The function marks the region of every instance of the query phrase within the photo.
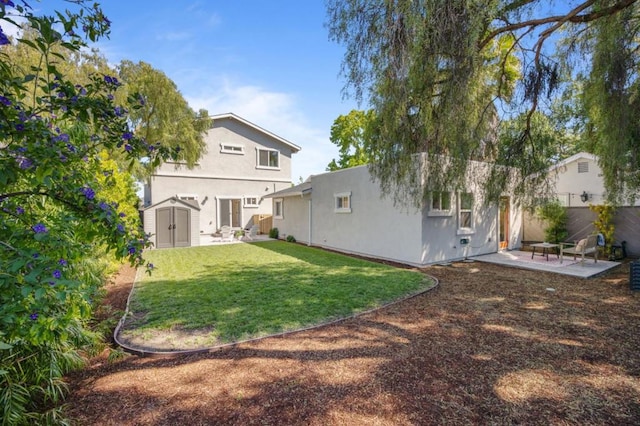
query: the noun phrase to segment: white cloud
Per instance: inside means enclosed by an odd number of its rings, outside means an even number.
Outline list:
[[[156,36],[156,39],[160,41],[183,41],[192,38],[192,34],[188,32],[166,32],[168,33],[163,33]]]
[[[293,156],[292,163],[292,178],[295,183],[301,176],[304,180],[311,174],[322,173],[335,154],[335,150],[329,141],[329,129],[324,129],[311,124],[310,118],[301,113],[296,97],[290,94],[265,90],[259,86],[241,85],[235,85],[227,79],[218,86],[199,96],[185,96],[191,107],[197,110],[202,108],[207,109],[211,115],[232,112],[280,136],[301,147],[301,151]]]

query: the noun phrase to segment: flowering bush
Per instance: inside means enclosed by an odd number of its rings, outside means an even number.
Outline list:
[[[82,0],[73,2],[80,9],[50,16],[37,16],[25,1],[0,0],[0,21],[11,26],[17,17],[24,18],[36,32],[36,38],[19,40],[40,55],[42,66],[25,75],[12,66],[1,46],[13,42],[0,28],[0,203],[0,399],[2,424],[55,422],[59,412],[56,408],[63,386],[59,379],[67,369],[77,365],[77,348],[91,342],[93,335],[85,328],[91,313],[91,302],[103,279],[93,256],[106,251],[137,266],[145,265],[141,253],[149,243],[140,227],[135,206],[137,200],[131,179],[120,173],[108,157],[111,152],[132,160],[143,158],[155,164],[172,156],[167,149],[139,139],[129,127],[125,107],[113,105],[114,93],[120,84],[115,76],[94,75],[88,85],[75,84],[57,70],[55,61],[62,58],[50,55],[53,45],[75,51],[84,46],[86,39],[94,40],[108,33],[110,23],[97,4],[89,4]],[[134,93],[127,108],[135,108],[145,101]]]

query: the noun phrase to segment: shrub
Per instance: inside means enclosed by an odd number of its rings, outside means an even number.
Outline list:
[[[271,228],[269,232],[269,237],[273,239],[278,239],[279,235],[279,231],[278,228]]]
[[[295,243],[296,241],[295,237],[293,235],[289,235],[286,237],[286,241],[288,242]]]
[[[568,216],[565,207],[561,206],[559,202],[553,201],[540,206],[536,211],[537,215],[543,219],[548,225],[544,230],[545,238],[546,242],[553,243],[559,243],[565,241],[568,236],[567,224]]]
[[[602,250],[604,251],[604,255],[608,257],[612,255],[612,245],[614,241],[615,225],[614,227],[613,220],[615,211],[615,207],[608,205],[591,205],[590,210],[596,213],[597,217],[593,224],[597,231],[602,234],[605,240],[605,246]]]

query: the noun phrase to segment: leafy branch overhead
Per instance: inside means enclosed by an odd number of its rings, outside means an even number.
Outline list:
[[[374,160],[370,168],[386,193],[393,193],[397,201],[419,204],[431,190],[461,190],[472,177],[483,182],[487,197],[495,198],[508,188],[522,201],[531,201],[541,193],[546,168],[578,147],[599,155],[610,202],[617,202],[634,197],[640,189],[640,137],[638,82],[639,8],[637,0],[598,0],[555,2],[537,0],[436,2],[401,0],[328,0],[327,5],[329,38],[346,46],[342,70],[347,82],[344,91],[373,108],[376,118],[374,135],[367,147],[369,157]],[[485,176],[472,176],[469,166],[471,160],[481,160],[494,165],[493,171]],[[541,142],[536,137],[538,123],[552,123],[558,138]],[[427,161],[419,167],[415,154],[422,154]],[[516,167],[519,173],[505,173],[505,167]]]

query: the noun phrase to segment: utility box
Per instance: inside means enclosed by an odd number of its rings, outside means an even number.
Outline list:
[[[630,262],[630,278],[629,276],[630,286],[631,290],[640,290],[640,261]]]

